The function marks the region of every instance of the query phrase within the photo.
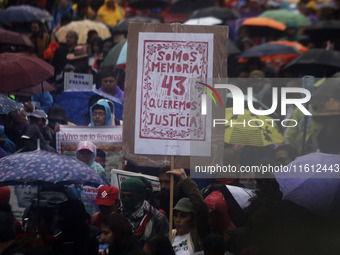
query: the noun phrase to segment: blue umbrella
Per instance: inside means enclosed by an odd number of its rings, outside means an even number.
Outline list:
[[[103,181],[100,175],[90,167],[82,162],[71,157],[40,150],[35,150],[37,151],[13,154],[0,159],[0,186],[15,185],[36,185],[40,186],[61,185],[80,184],[98,187]]]
[[[88,103],[91,97],[95,95],[100,95],[109,100],[113,102],[115,107],[115,114],[116,118],[122,120],[123,116],[123,105],[115,98],[103,93],[91,91],[63,91],[58,97],[55,101],[55,104],[63,106],[65,110],[66,116],[68,117],[69,121],[77,125],[83,125],[86,119],[86,115],[88,114]]]
[[[27,5],[22,5],[18,6],[12,6],[0,12],[0,22],[15,22],[22,23],[36,21],[51,21],[54,19],[53,18],[49,12],[43,9],[38,8]]]
[[[308,209],[313,212],[319,214],[329,213],[339,201],[340,197],[340,181],[339,177],[340,169],[340,155],[320,153],[312,153],[297,158],[287,166],[291,173],[276,173],[275,175],[280,186],[280,189],[283,194],[283,199],[289,200]]]

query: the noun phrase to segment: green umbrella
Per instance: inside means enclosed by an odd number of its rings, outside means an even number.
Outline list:
[[[127,40],[126,39],[120,42],[111,49],[108,54],[105,58],[101,65],[101,67],[107,66],[111,66],[119,64],[124,64],[122,63],[117,63],[121,54],[123,48]]]
[[[298,26],[306,26],[311,24],[310,20],[305,16],[301,14],[295,13],[291,11],[284,9],[279,9],[277,10],[269,10],[264,12],[259,16],[261,17],[265,17],[270,18],[283,23],[287,25],[288,27],[293,23],[294,23]]]

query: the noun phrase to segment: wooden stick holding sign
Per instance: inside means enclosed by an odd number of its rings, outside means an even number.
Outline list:
[[[172,234],[173,218],[173,206],[174,188],[174,177],[172,173],[170,176],[170,197],[169,214],[169,239],[171,243],[172,238]],[[170,170],[172,171],[174,168],[174,156],[171,156],[171,165]]]

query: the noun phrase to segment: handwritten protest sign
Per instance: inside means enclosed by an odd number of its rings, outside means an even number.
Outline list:
[[[90,91],[92,90],[93,82],[93,75],[80,73],[65,73],[64,76],[64,90],[67,91],[67,90],[72,91]]]
[[[206,83],[215,79],[222,84],[221,79],[227,78],[227,55],[228,27],[222,26],[190,26],[177,23],[171,24],[143,24],[131,23],[129,26],[126,77],[124,93],[124,101],[130,103],[124,105],[124,114],[123,149],[124,157],[130,162],[138,166],[160,167],[169,166],[171,156],[175,156],[175,167],[190,168],[190,159],[195,158],[201,161],[212,164],[220,163],[223,155],[224,128],[217,127],[212,130],[212,119],[224,118],[224,107],[212,107],[209,113],[209,105],[211,101],[207,100],[207,115],[202,117],[201,110],[203,93],[198,87],[196,81]],[[226,100],[225,93],[217,90],[223,105]]]
[[[196,79],[205,80],[212,77],[213,57],[213,34],[171,33],[139,33],[138,58],[136,115],[135,144],[135,153],[162,155],[183,155],[210,156],[210,142],[211,132],[210,125],[206,125],[206,118],[211,119],[211,115],[201,115],[201,98],[202,91],[196,88],[193,83]],[[146,142],[151,146],[145,146]]]

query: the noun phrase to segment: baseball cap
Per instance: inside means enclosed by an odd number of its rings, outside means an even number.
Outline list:
[[[43,110],[37,109],[30,113],[31,112],[27,113],[27,116],[32,117],[39,118],[39,119],[41,118],[46,120],[48,116],[47,115]]]
[[[81,143],[80,141],[77,147],[77,151],[84,150],[86,149],[87,150],[91,151],[93,153],[95,151],[96,147],[91,141],[82,141]]]
[[[117,187],[113,186],[106,186],[104,185],[99,187],[96,198],[95,203],[97,205],[111,206],[115,204],[115,203],[119,197],[119,191]]]
[[[2,186],[4,187],[0,187],[0,205],[4,205],[9,204],[10,198],[10,190],[8,186]]]
[[[189,198],[183,198],[179,200],[176,205],[173,209],[174,210],[175,210],[188,213],[193,212],[194,212],[193,206],[192,203]]]

